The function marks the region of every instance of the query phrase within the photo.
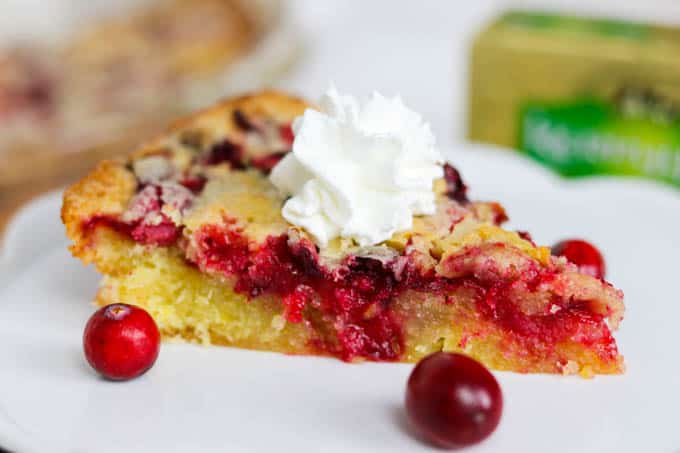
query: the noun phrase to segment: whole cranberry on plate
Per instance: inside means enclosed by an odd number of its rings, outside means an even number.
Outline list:
[[[490,435],[495,429],[500,421],[503,405],[502,393],[499,384],[491,373],[480,363],[464,355],[455,353],[437,352],[426,357],[417,364],[409,377],[406,394],[406,410],[410,420],[417,431],[427,441],[441,448],[458,448],[478,443]]]
[[[135,306],[124,304],[111,304],[100,309],[91,316],[86,325],[83,337],[83,343],[85,356],[89,364],[104,377],[113,380],[126,380],[134,378],[142,374],[152,367],[158,356],[160,348],[160,333],[152,317],[143,309]]]
[[[570,239],[559,242],[552,247],[552,254],[556,256],[563,256],[569,261],[578,266],[580,271],[585,274],[601,279],[605,277],[606,270],[604,258],[598,249],[593,245],[586,241],[579,239]]]

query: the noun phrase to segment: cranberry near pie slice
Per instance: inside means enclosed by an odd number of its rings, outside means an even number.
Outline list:
[[[303,146],[297,125],[295,138],[291,126],[295,118],[312,111],[305,102],[274,91],[228,100],[175,124],[166,134],[134,151],[126,162],[104,161],[96,170],[66,191],[62,211],[73,254],[86,263],[94,263],[104,277],[96,302],[101,305],[120,302],[141,306],[153,316],[165,338],[180,338],[201,343],[301,354],[331,355],[347,361],[363,360],[412,362],[434,351],[462,351],[492,368],[502,370],[590,375],[620,373],[625,369],[612,334],[623,317],[623,293],[604,281],[579,272],[576,266],[550,254],[550,249],[535,245],[528,236],[499,227],[507,218],[499,203],[468,201],[465,185],[454,168],[446,164],[432,187],[432,211],[406,220],[412,225],[377,243],[336,233],[324,238],[315,233],[315,218],[303,227],[286,220],[287,195],[269,174],[293,147]],[[369,121],[344,98],[351,119]],[[346,170],[343,163],[333,164],[339,173]],[[364,166],[350,170],[361,176]],[[353,220],[359,229],[363,218]],[[388,140],[379,146],[395,145]]]

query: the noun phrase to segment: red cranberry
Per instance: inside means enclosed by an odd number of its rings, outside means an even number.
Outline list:
[[[91,316],[85,328],[83,339],[84,352],[87,360],[92,367],[103,376],[112,380],[126,380],[134,378],[142,374],[152,367],[158,356],[160,347],[160,336],[159,331],[152,317],[144,309],[126,304],[111,304],[100,309]]]
[[[450,198],[461,203],[468,203],[467,192],[467,187],[463,181],[459,171],[448,163],[444,164],[444,177],[446,184],[446,195]]]
[[[207,182],[207,177],[200,175],[196,176],[189,176],[180,181],[180,184],[190,190],[194,194],[200,194],[203,190]]]
[[[162,217],[162,221],[156,225],[147,224],[142,222],[133,227],[130,233],[131,237],[136,241],[143,244],[149,244],[161,246],[169,246],[175,243],[180,236],[182,230],[166,216],[163,213]]]
[[[562,256],[579,267],[579,270],[583,273],[600,279],[604,278],[606,271],[604,258],[597,248],[588,242],[578,239],[563,240],[552,247],[552,254],[556,256]]]
[[[206,165],[217,165],[227,161],[230,164],[232,169],[244,169],[245,167],[243,160],[243,149],[239,146],[227,140],[215,144],[212,147],[203,158],[203,163]]]
[[[517,233],[520,237],[521,238],[529,242],[533,245],[536,246],[536,244],[533,239],[530,233],[526,231],[518,230]]]
[[[288,147],[292,147],[292,145],[294,141],[294,133],[290,124],[286,124],[288,125],[282,125],[279,129],[281,138]]]
[[[416,429],[423,438],[435,445],[444,448],[459,448],[480,442],[494,431],[500,420],[503,405],[501,389],[495,378],[486,368],[476,361],[463,355],[454,353],[437,352],[428,356],[419,362],[412,372],[408,381],[406,396],[406,408],[408,416]]]

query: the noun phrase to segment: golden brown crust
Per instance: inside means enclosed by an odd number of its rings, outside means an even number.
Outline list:
[[[137,183],[131,172],[125,168],[121,162],[115,161],[102,161],[95,170],[80,181],[68,188],[63,195],[63,203],[61,211],[61,218],[66,228],[67,235],[74,243],[71,247],[72,253],[86,262],[91,262],[91,257],[87,249],[87,241],[83,229],[83,223],[97,215],[105,215],[118,216],[124,211],[129,200],[133,196]]]
[[[265,90],[260,92],[248,94],[236,97],[223,99],[215,105],[196,112],[173,122],[164,133],[144,144],[130,155],[131,161],[154,153],[163,148],[168,139],[180,135],[184,132],[188,131],[205,133],[207,140],[229,137],[238,129],[233,120],[233,112],[238,110],[249,116],[271,118],[282,123],[288,123],[301,114],[311,105],[301,98],[289,95],[276,90]]]
[[[259,116],[266,116],[284,122],[303,114],[304,110],[310,107],[309,103],[301,98],[287,94],[277,90],[264,90],[259,92],[247,94],[222,100],[215,105],[199,111],[192,115],[176,121],[169,127],[169,132],[176,132],[207,118],[218,116],[222,117],[230,115],[234,110],[239,109],[248,115]]]

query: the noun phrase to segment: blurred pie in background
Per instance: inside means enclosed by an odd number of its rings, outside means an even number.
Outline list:
[[[73,161],[77,150],[77,166],[88,160],[86,150],[96,153],[95,160],[124,148],[149,136],[169,119],[199,105],[210,102],[229,91],[229,75],[235,63],[242,60],[259,46],[273,19],[279,16],[279,3],[274,1],[202,0],[158,0],[143,2],[123,15],[100,17],[68,32],[68,39],[56,47],[48,44],[6,46],[0,53],[0,187],[23,182],[36,172],[46,176]],[[121,143],[111,143],[111,137],[120,137]],[[233,90],[242,90],[244,86],[234,86]],[[67,161],[56,157],[68,155]]]

